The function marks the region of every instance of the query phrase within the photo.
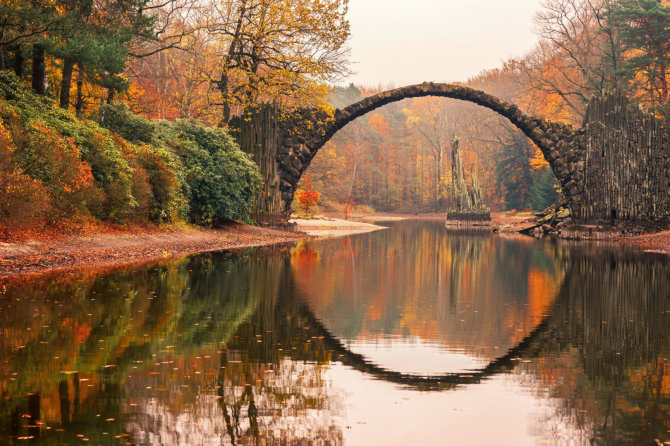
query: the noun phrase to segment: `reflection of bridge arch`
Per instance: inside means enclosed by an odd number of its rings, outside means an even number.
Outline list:
[[[566,275],[551,306],[547,310],[547,316],[525,337],[504,355],[495,359],[483,368],[466,372],[425,376],[388,370],[374,363],[362,355],[352,351],[330,332],[307,305],[302,291],[298,288],[290,268],[284,271],[279,291],[279,300],[271,307],[267,307],[268,314],[258,313],[248,326],[251,330],[238,332],[239,338],[256,339],[257,335],[271,333],[275,336],[272,343],[264,342],[265,347],[282,345],[283,348],[300,352],[300,346],[310,345],[308,349],[301,351],[294,359],[321,362],[325,360],[335,360],[360,372],[373,376],[378,379],[420,390],[450,390],[460,385],[475,384],[491,376],[513,370],[521,360],[536,357],[556,342],[562,345],[562,331],[559,323],[564,317],[569,297],[566,288]],[[270,347],[257,358],[260,362],[271,362],[275,347]],[[282,321],[281,326],[266,326],[267,322],[275,318]],[[279,341],[287,336],[291,339],[290,345]],[[256,341],[246,348],[257,349]]]
[[[481,369],[465,372],[426,376],[403,373],[385,369],[371,362],[362,355],[353,352],[338,339],[332,335],[326,327],[319,321],[306,304],[302,304],[301,313],[314,337],[322,340],[324,347],[337,355],[337,360],[363,373],[373,376],[378,379],[422,390],[450,390],[459,385],[475,384],[491,376],[509,371],[515,368],[518,362],[523,359],[533,357],[540,351],[546,340],[553,336],[554,328],[552,311],[537,325],[534,330],[503,356],[497,358]],[[557,302],[552,305],[552,310]]]
[[[626,251],[597,249],[593,253],[575,249],[575,257],[569,256],[564,277],[552,305],[546,309],[546,317],[523,339],[506,353],[481,369],[460,373],[449,373],[437,376],[423,376],[387,370],[348,348],[328,330],[305,303],[307,299],[299,288],[289,266],[282,271],[280,282],[271,299],[247,322],[243,324],[227,347],[232,350],[245,351],[250,361],[261,363],[277,363],[282,355],[290,355],[293,360],[314,362],[322,364],[332,359],[377,378],[419,390],[450,390],[460,385],[475,384],[491,376],[513,370],[521,360],[553,355],[572,347],[578,347],[584,360],[582,367],[590,374],[601,376],[604,372],[601,362],[604,354],[613,376],[630,367],[656,357],[662,344],[659,339],[669,340],[670,325],[667,321],[668,291],[670,287],[670,260],[664,257],[654,258]],[[602,324],[605,314],[608,324]]]

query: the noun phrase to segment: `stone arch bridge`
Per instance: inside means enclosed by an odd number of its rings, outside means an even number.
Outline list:
[[[435,96],[467,101],[491,109],[507,119],[537,145],[550,165],[560,184],[574,220],[580,222],[627,220],[654,220],[666,225],[670,218],[670,143],[667,131],[661,122],[641,110],[633,111],[622,94],[611,94],[593,100],[587,109],[587,120],[582,128],[576,129],[569,125],[549,121],[528,115],[514,105],[482,91],[455,84],[425,83],[390,90],[364,99],[332,114],[320,110],[304,109],[285,114],[268,105],[230,123],[242,149],[252,155],[259,165],[264,185],[257,197],[255,219],[262,223],[275,224],[287,218],[298,182],[320,149],[341,129],[354,120],[384,105],[408,98]]]

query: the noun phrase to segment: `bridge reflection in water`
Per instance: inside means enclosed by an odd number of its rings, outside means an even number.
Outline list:
[[[124,441],[149,444],[254,443],[326,441],[337,445],[365,426],[347,425],[352,393],[359,389],[341,376],[367,377],[370,389],[374,382],[390,382],[383,392],[422,396],[423,401],[439,401],[441,393],[468,396],[502,378],[515,384],[510,393],[528,394],[541,403],[525,433],[531,439],[640,442],[666,439],[670,424],[670,381],[665,360],[670,352],[670,262],[665,258],[609,249],[560,246],[482,236],[451,235],[429,225],[408,225],[373,235],[298,246],[251,250],[236,254],[209,254],[142,270],[54,283],[38,282],[7,289],[0,303],[0,444],[34,436],[46,444],[75,444],[83,439],[108,444]],[[410,348],[421,350],[427,340],[436,354],[455,351],[472,358],[477,367],[428,373],[420,364],[393,370],[374,348],[360,354],[362,341],[393,349],[393,342],[410,342]],[[509,424],[520,416],[501,407],[498,415]],[[402,420],[385,420],[387,432],[393,436]],[[369,414],[370,424],[380,420]]]

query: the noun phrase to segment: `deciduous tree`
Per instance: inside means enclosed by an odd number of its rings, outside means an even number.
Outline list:
[[[326,90],[320,89],[320,83],[335,80],[347,72],[347,62],[348,50],[345,44],[349,36],[349,24],[346,18],[349,0],[216,0],[212,4],[208,29],[216,38],[219,51],[218,73],[212,73],[211,81],[219,89],[223,124],[227,123],[234,108],[244,109],[250,104],[262,99],[289,103],[297,98],[304,104],[314,95],[325,96]]]

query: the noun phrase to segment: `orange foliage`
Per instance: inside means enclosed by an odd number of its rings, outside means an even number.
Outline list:
[[[305,174],[302,180],[303,186],[299,187],[296,191],[295,196],[297,200],[299,207],[304,214],[310,214],[312,209],[318,202],[320,198],[320,193],[315,190],[311,180],[308,174]]]
[[[31,144],[39,146],[44,159],[37,161],[44,164],[47,169],[51,170],[48,174],[52,175],[57,185],[63,191],[56,191],[60,195],[53,198],[65,198],[65,195],[73,194],[93,185],[93,177],[89,164],[82,160],[79,149],[72,138],[64,138],[52,129],[38,122],[33,122],[28,125],[28,130],[31,134]]]
[[[385,120],[384,116],[378,113],[373,113],[370,117],[368,121],[371,128],[384,138],[388,138],[391,132],[389,123]]]
[[[301,273],[306,273],[306,270],[319,261],[320,257],[319,253],[308,243],[301,241],[295,247],[291,249],[291,265],[297,267]]]
[[[543,171],[550,167],[548,162],[544,156],[544,155],[537,146],[533,145],[533,156],[528,160],[532,170],[537,171]]]
[[[30,224],[33,219],[39,216],[48,209],[48,197],[46,188],[38,181],[27,175],[16,163],[13,159],[15,148],[10,132],[0,122],[0,225],[6,229],[12,226],[26,224]]]
[[[532,268],[528,274],[528,304],[526,322],[529,326],[533,326],[539,323],[543,319],[548,307],[553,301],[556,291],[556,285],[555,278],[546,272],[538,269]]]

